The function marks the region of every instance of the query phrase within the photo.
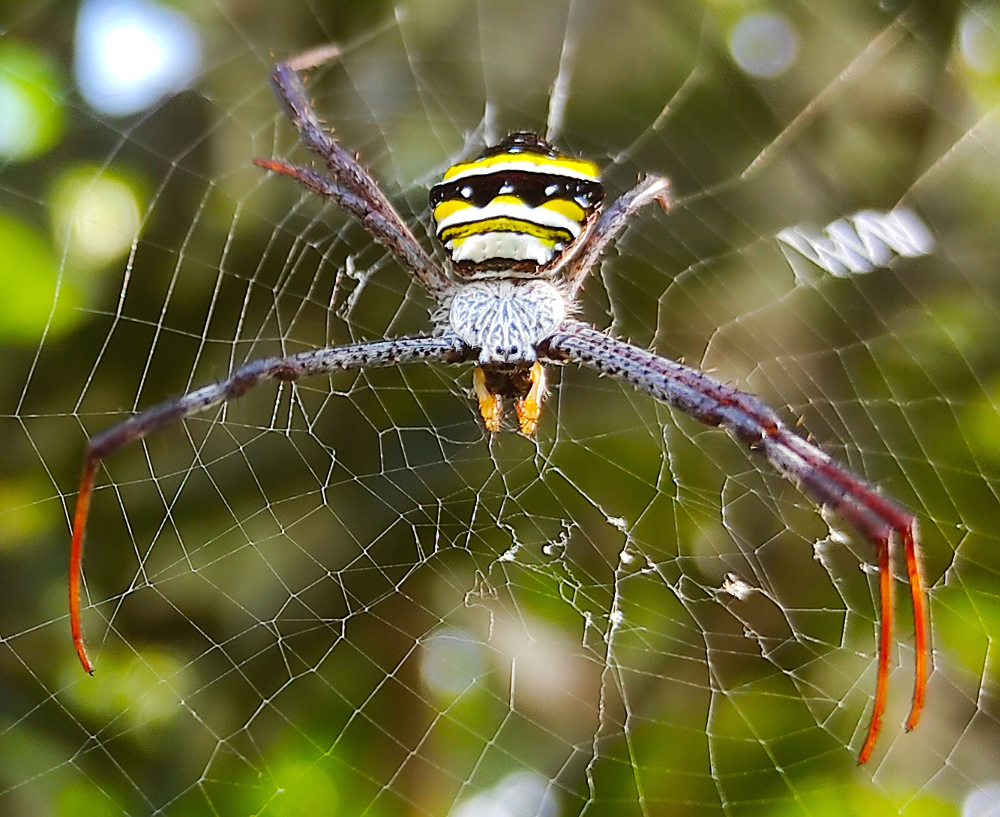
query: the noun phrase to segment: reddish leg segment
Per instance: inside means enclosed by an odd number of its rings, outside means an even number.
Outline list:
[[[885,708],[892,642],[893,590],[890,549],[894,540],[903,544],[914,617],[916,662],[913,701],[906,729],[915,727],[924,703],[928,669],[928,620],[917,550],[916,519],[860,477],[850,472],[813,444],[786,428],[776,413],[757,398],[725,384],[700,371],[610,337],[581,323],[569,322],[546,342],[541,357],[557,362],[573,362],[617,378],[707,424],[724,428],[737,440],[765,456],[772,466],[817,504],[837,513],[876,548],[879,562],[880,625],[876,692],[867,735],[858,762],[868,761],[880,731]]]
[[[390,340],[374,341],[302,352],[285,358],[268,358],[247,363],[227,378],[153,407],[129,418],[89,439],[73,521],[69,582],[69,603],[72,638],[79,659],[86,672],[93,673],[93,666],[84,644],[81,620],[81,578],[84,536],[94,482],[102,461],[128,445],[178,421],[240,396],[258,384],[269,380],[290,381],[303,377],[364,368],[392,366],[419,361],[458,363],[467,361],[474,353],[457,337],[447,335],[438,337],[407,337]]]

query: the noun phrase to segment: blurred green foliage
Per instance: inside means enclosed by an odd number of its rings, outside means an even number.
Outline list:
[[[206,70],[197,87],[131,119],[110,119],[91,112],[70,88],[74,5],[18,0],[1,11],[0,102],[13,81],[35,109],[31,147],[0,157],[0,560],[3,713],[0,722],[0,814],[445,814],[527,771],[553,785],[525,814],[957,814],[963,798],[996,777],[997,744],[995,636],[1000,628],[997,464],[1000,309],[994,111],[1000,71],[992,9],[964,4],[774,3],[802,40],[790,70],[768,81],[743,75],[727,56],[727,37],[747,3],[411,1],[403,3],[173,4],[189,12],[204,34]],[[266,85],[272,60],[330,40],[342,46],[341,58],[309,75],[309,91],[323,120],[370,166],[422,237],[427,233],[427,189],[451,160],[477,152],[487,135],[546,126],[557,78],[569,83],[560,146],[599,159],[614,195],[649,171],[671,175],[680,204],[668,217],[649,213],[633,226],[584,291],[581,317],[752,390],[920,517],[937,667],[922,724],[901,734],[912,677],[911,621],[902,601],[885,731],[871,767],[855,766],[874,685],[875,577],[858,568],[875,560],[868,543],[837,544],[808,500],[725,437],[615,384],[572,369],[558,372],[537,440],[484,434],[469,396],[469,372],[418,366],[259,389],[217,414],[193,419],[112,458],[99,482],[89,534],[85,622],[98,673],[83,677],[70,644],[64,603],[69,519],[86,436],[252,358],[319,345],[427,330],[426,298],[356,223],[250,164],[256,155],[310,162]],[[770,236],[790,224],[822,225],[859,208],[890,209],[902,199],[919,211],[939,241],[935,255],[851,280],[797,276]],[[724,592],[730,574],[754,588],[745,600]]]
[[[64,91],[59,73],[52,61],[45,53],[7,35],[0,44],[0,109],[3,113],[0,123],[0,160],[25,161],[37,158],[53,148],[64,135],[66,117]]]

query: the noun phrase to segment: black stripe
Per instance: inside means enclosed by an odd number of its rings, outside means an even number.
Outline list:
[[[498,195],[512,195],[521,199],[530,207],[537,207],[544,203],[555,199],[570,200],[580,199],[580,203],[586,211],[595,208],[602,202],[604,193],[603,186],[599,181],[566,177],[555,173],[538,173],[516,170],[502,170],[497,172],[471,176],[458,180],[438,183],[430,190],[430,202],[432,209],[444,201],[460,199],[480,208],[487,206]]]
[[[546,156],[553,159],[564,158],[555,148],[539,135],[526,131],[512,133],[495,145],[486,148],[474,161],[497,155],[506,154],[514,155],[527,152]]]

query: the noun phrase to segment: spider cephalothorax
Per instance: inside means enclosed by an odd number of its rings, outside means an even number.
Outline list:
[[[294,179],[302,186],[333,201],[356,218],[428,292],[434,302],[435,331],[427,335],[360,342],[248,362],[225,379],[150,408],[90,438],[74,516],[70,566],[70,615],[74,646],[86,671],[93,670],[82,637],[80,597],[83,541],[91,494],[101,462],[116,451],[174,422],[224,403],[266,380],[292,381],[305,376],[422,361],[455,364],[475,361],[473,382],[483,420],[490,433],[501,428],[503,398],[513,398],[521,432],[534,433],[545,388],[543,363],[575,363],[625,382],[709,425],[724,427],[734,439],[756,452],[820,506],[838,514],[876,547],[879,567],[880,626],[878,671],[873,711],[858,760],[867,761],[879,733],[886,701],[893,610],[890,548],[894,542],[903,546],[915,622],[915,685],[907,729],[916,725],[924,702],[928,668],[928,626],[914,517],[789,428],[761,401],[698,370],[617,339],[570,317],[580,286],[635,213],[654,200],[669,210],[670,190],[667,179],[650,175],[602,209],[603,190],[595,163],[562,154],[533,133],[515,133],[472,160],[454,165],[430,193],[436,232],[450,256],[445,270],[428,254],[368,172],[319,124],[298,73],[336,54],[336,49],[322,48],[276,66],[271,80],[303,144],[326,164],[326,173],[270,159],[255,160],[259,166]]]

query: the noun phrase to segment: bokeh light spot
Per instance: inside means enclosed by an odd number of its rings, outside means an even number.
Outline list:
[[[35,474],[11,476],[0,479],[0,553],[8,553],[37,544],[36,537],[52,524],[54,507],[57,503],[53,501],[49,492],[49,486]]]
[[[141,217],[138,197],[132,186],[123,179],[111,173],[88,166],[82,166],[67,172],[57,182],[52,199],[54,229],[60,246],[65,248],[67,257],[77,269],[93,269],[103,266],[124,254],[130,247],[140,228]]]
[[[518,771],[507,776],[495,786],[465,801],[453,813],[454,817],[518,817],[522,815],[536,815],[536,817],[556,817],[560,811],[558,799],[550,782],[536,773],[525,771]]]
[[[798,51],[799,41],[798,36],[787,19],[778,14],[762,13],[745,15],[732,30],[729,41],[730,52],[741,69],[750,74],[760,77],[773,77],[783,72],[793,63]]]
[[[959,50],[963,60],[971,69],[984,74],[992,74],[1000,70],[1000,15],[995,8],[985,8],[981,6],[974,6],[964,10],[959,21]]]
[[[191,21],[179,11],[149,0],[86,0],[81,4],[76,31],[76,80],[83,96],[94,109],[110,115],[123,116],[146,109],[163,97],[183,90],[192,84],[200,72],[201,46],[197,31]]]
[[[481,649],[481,644],[465,631],[455,628],[442,628],[430,636],[423,644],[421,667],[421,675],[427,687],[446,698],[456,698],[473,687],[484,671],[485,663]]]
[[[76,657],[68,654],[64,672],[68,698],[77,710],[101,721],[119,718],[129,726],[128,734],[131,740],[140,745],[156,739],[158,730],[170,724],[184,709],[183,699],[196,686],[193,671],[175,654],[159,649],[143,649],[130,653],[118,653],[113,650],[102,650],[99,677],[81,677]]]

